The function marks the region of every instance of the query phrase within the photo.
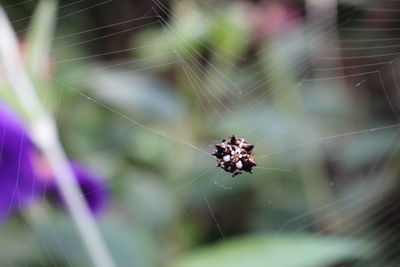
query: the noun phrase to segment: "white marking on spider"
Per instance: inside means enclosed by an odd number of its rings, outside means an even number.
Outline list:
[[[230,160],[230,155],[227,155],[223,157],[223,159],[225,162],[229,162]]]
[[[240,161],[239,160],[236,164],[236,167],[239,169],[241,169],[243,166],[242,162]]]

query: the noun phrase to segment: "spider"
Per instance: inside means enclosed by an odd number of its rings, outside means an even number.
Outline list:
[[[223,169],[227,172],[232,173],[232,177],[243,173],[243,171],[247,172],[252,173],[252,169],[256,164],[252,150],[254,149],[254,145],[249,143],[243,138],[238,138],[233,135],[230,138],[224,139],[219,143],[215,145],[216,151],[212,155],[216,157],[217,161],[217,167],[221,167]]]

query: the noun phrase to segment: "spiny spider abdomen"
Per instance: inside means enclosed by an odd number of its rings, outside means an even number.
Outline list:
[[[222,168],[227,172],[233,173],[232,175],[233,177],[240,174],[244,171],[252,173],[252,169],[256,164],[252,150],[253,150],[254,146],[246,141],[244,138],[237,138],[233,135],[225,140],[223,140],[219,143],[215,145],[217,150],[213,153],[217,160],[217,166]]]

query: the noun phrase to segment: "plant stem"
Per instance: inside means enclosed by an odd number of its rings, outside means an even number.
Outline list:
[[[24,110],[30,130],[30,134],[36,145],[39,147],[46,158],[53,172],[62,197],[76,225],[85,246],[89,253],[94,265],[100,267],[110,267],[115,266],[108,250],[99,230],[95,219],[87,205],[73,172],[71,170],[67,158],[59,140],[57,129],[54,120],[49,114],[41,103],[32,83],[25,70],[21,56],[16,36],[3,9],[0,6],[0,62],[8,80]]]

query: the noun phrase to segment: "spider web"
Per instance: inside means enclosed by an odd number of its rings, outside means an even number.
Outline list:
[[[110,178],[111,206],[103,221],[122,221],[123,229],[131,233],[146,232],[147,238],[159,243],[162,227],[174,225],[199,228],[205,237],[188,236],[188,247],[232,238],[254,232],[267,232],[277,239],[286,233],[308,233],[310,238],[328,235],[370,239],[386,252],[367,251],[371,260],[356,262],[350,266],[393,266],[398,264],[395,245],[398,239],[396,225],[398,206],[396,200],[398,139],[400,113],[398,103],[400,94],[397,65],[400,54],[398,18],[400,7],[397,1],[363,2],[342,2],[338,10],[319,6],[306,6],[305,16],[299,15],[293,22],[294,26],[280,34],[265,32],[253,39],[246,32],[246,25],[235,3],[191,2],[172,0],[167,3],[153,0],[139,16],[112,15],[102,26],[87,25],[83,16],[101,7],[117,8],[118,2],[108,1],[77,1],[60,3],[56,22],[60,33],[53,38],[51,67],[62,70],[53,80],[59,92],[57,113],[66,148],[71,154]],[[27,242],[27,251],[34,253],[40,265],[77,264],[81,258],[75,256],[56,227],[45,234],[39,226],[31,233],[31,220],[41,226],[40,215],[49,203],[44,196],[28,215],[7,221],[3,227],[4,240],[19,238]],[[255,143],[255,155],[258,165],[253,175],[245,174],[234,178],[215,167],[215,159],[211,156],[214,144],[233,134]],[[137,38],[122,47],[118,45],[101,50],[95,43],[111,42],[115,38],[152,31],[157,33],[154,38]],[[12,267],[15,259],[27,267],[31,258],[13,254],[11,249],[1,245],[1,260]],[[158,102],[143,98],[144,90],[159,86],[173,95]],[[21,37],[28,29],[29,16],[10,19]],[[201,34],[207,27],[235,41],[238,47],[229,47],[213,35]],[[9,13],[22,6],[33,6],[35,1],[22,1],[4,6]],[[82,22],[77,29],[67,27],[68,22],[78,17]],[[167,86],[142,81],[141,77],[166,81]],[[91,138],[99,139],[95,145],[85,144]],[[94,111],[98,114],[92,118],[85,113]],[[230,32],[225,23],[232,26],[237,32]],[[47,216],[63,217],[58,212]],[[156,258],[168,257],[159,252]],[[164,96],[159,90],[151,93]],[[128,100],[136,96],[139,101]],[[89,52],[80,55],[81,49]],[[108,58],[119,60],[99,61]],[[101,125],[105,121],[110,125]]]

